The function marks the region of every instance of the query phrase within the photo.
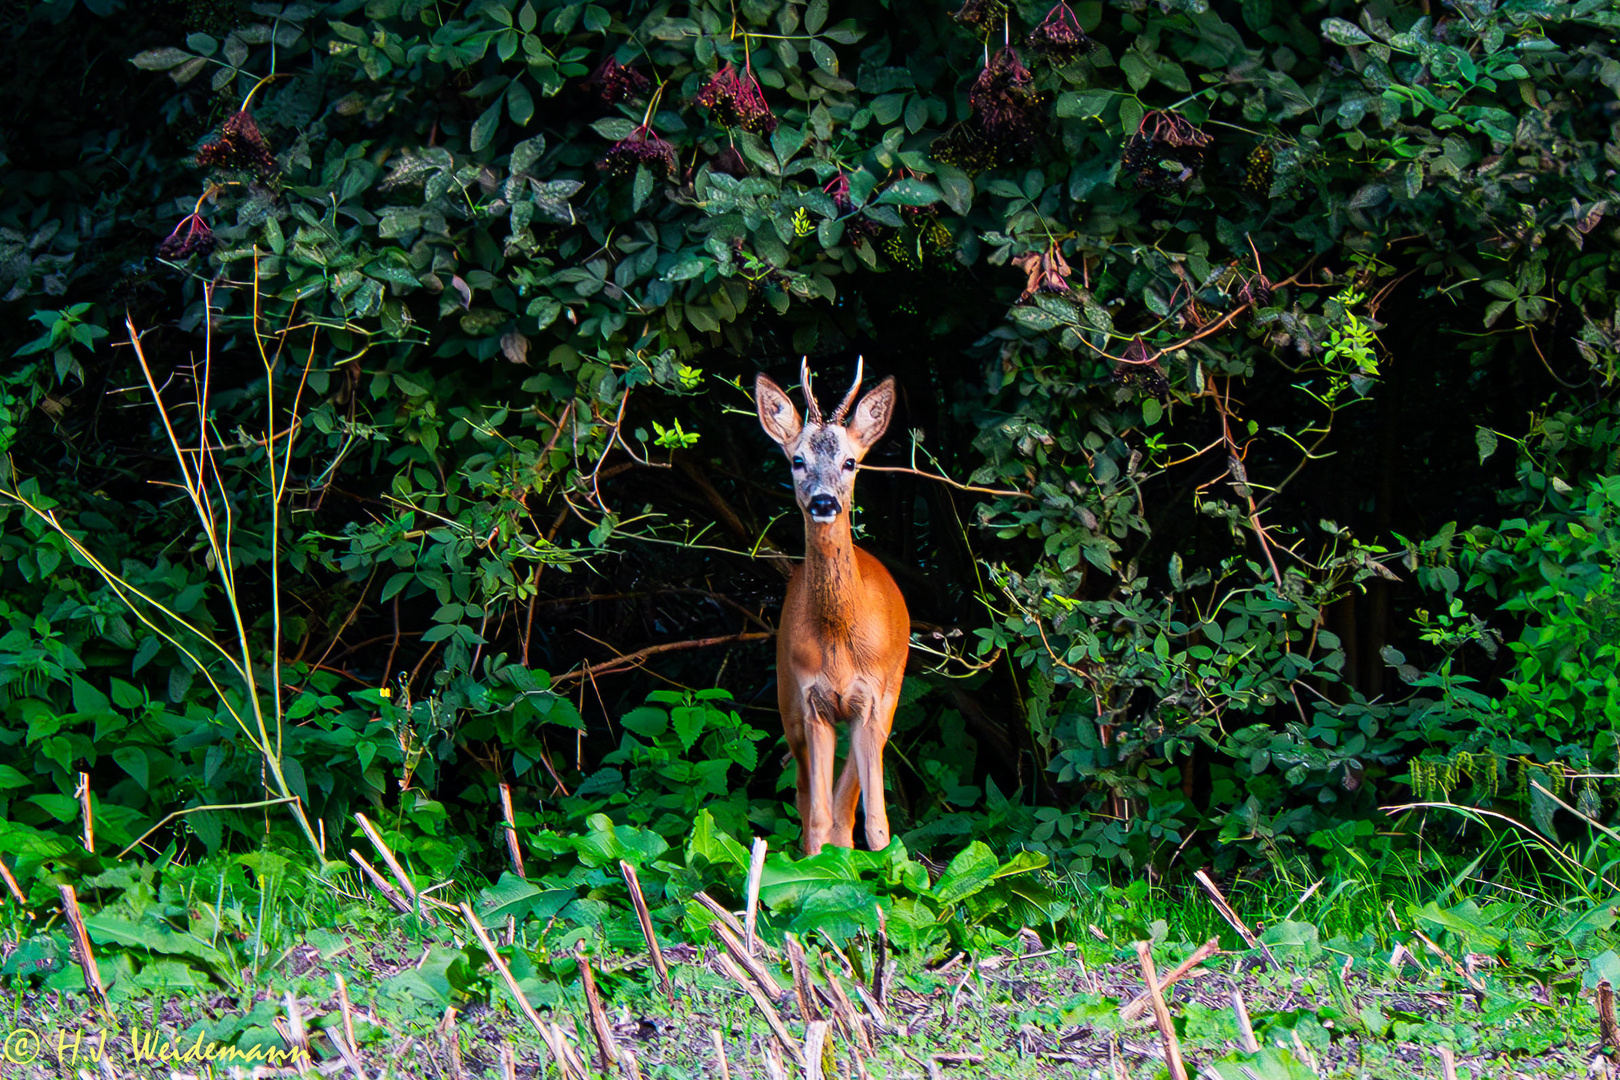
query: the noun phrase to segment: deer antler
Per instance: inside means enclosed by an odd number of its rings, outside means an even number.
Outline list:
[[[864,361],[864,357],[858,357],[856,372],[852,386],[832,416],[831,423],[843,423],[849,409],[854,402],[862,380]]]
[[[806,354],[801,361],[801,380],[807,408],[807,421],[816,424],[822,424],[823,420],[821,412],[812,388],[811,374],[808,364],[808,358]]]

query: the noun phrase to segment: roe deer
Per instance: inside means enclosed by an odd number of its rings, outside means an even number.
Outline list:
[[[807,856],[830,844],[851,848],[857,800],[864,802],[866,839],[873,850],[885,849],[890,838],[885,806],[882,757],[900,692],[909,644],[909,615],[896,582],[876,558],[852,544],[850,514],[857,465],[887,428],[896,398],[892,376],[865,395],[845,422],[860,386],[862,365],[858,362],[854,383],[833,415],[824,421],[813,393],[807,361],[800,367],[807,412],[803,422],[785,393],[764,374],[756,379],[756,402],[760,424],[790,459],[796,501],[804,517],[806,556],[789,581],[777,635],[778,700],[787,742],[797,763],[797,803]],[[849,756],[833,790],[836,723],[849,724]]]

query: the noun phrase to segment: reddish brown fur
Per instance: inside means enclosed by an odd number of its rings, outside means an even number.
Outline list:
[[[909,615],[897,584],[876,558],[852,544],[849,513],[855,471],[847,463],[859,460],[886,428],[894,398],[893,380],[887,379],[863,398],[846,427],[835,412],[834,421],[823,423],[814,403],[804,424],[776,384],[761,375],[755,390],[762,425],[795,465],[795,491],[806,525],[806,556],[789,583],[778,632],[778,699],[788,744],[798,764],[798,803],[807,855],[827,844],[852,847],[855,812],[864,795],[867,841],[874,850],[888,846],[889,834],[884,798],[882,760],[902,682],[909,641]],[[832,780],[837,723],[850,724],[850,753],[834,788]],[[836,516],[820,521],[810,511],[812,498],[837,498]]]

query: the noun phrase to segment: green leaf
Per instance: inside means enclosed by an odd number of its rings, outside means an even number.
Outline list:
[[[149,71],[166,71],[193,59],[193,55],[185,50],[172,47],[162,47],[143,51],[132,58],[131,63],[138,68]]]
[[[640,212],[653,192],[654,184],[652,175],[646,165],[638,165],[632,184],[632,211]]]
[[[1372,42],[1373,38],[1354,24],[1342,18],[1328,17],[1321,24],[1321,31],[1324,37],[1338,45],[1347,47],[1365,45]]]
[[[812,39],[809,44],[811,56],[818,68],[831,75],[838,76],[839,68],[837,54],[831,46],[819,39]]]
[[[701,706],[676,706],[671,711],[671,718],[676,736],[681,742],[683,751],[690,752],[706,726],[708,710]]]
[[[948,207],[954,212],[965,215],[970,211],[975,193],[973,181],[965,172],[953,166],[941,164],[937,169],[936,178]]]
[[[1498,438],[1495,432],[1489,428],[1482,426],[1476,428],[1475,440],[1481,465],[1492,456],[1498,447]]]
[[[489,145],[498,126],[503,99],[498,97],[484,112],[473,125],[469,140],[469,149],[475,153],[480,152]]]
[[[534,103],[531,93],[519,79],[513,79],[507,89],[508,114],[514,122],[522,126],[527,126],[534,114]]]
[[[1132,90],[1139,91],[1143,89],[1152,78],[1152,73],[1147,62],[1140,54],[1133,50],[1123,54],[1120,59],[1120,66]]]
[[[983,842],[975,841],[954,857],[930,892],[941,904],[949,905],[980,892],[994,877],[999,865],[995,855]]]
[[[119,747],[112,752],[112,758],[136,783],[139,788],[144,791],[149,790],[150,774],[149,762],[146,753],[138,747],[126,745]]]
[[[814,34],[819,33],[825,25],[829,10],[829,0],[810,0],[804,15],[804,28],[807,33]]]
[[[654,706],[641,706],[625,714],[621,719],[621,725],[630,731],[649,739],[655,738],[668,730],[669,714]]]
[[[909,98],[904,110],[904,120],[906,129],[914,134],[922,130],[928,120],[928,111],[927,102],[921,95],[914,95]]]
[[[879,204],[894,204],[910,206],[923,206],[942,201],[944,197],[941,189],[932,182],[911,178],[903,178],[890,185],[882,191],[876,201]]]
[[[544,135],[536,135],[519,143],[513,147],[509,165],[510,173],[515,176],[526,175],[535,163],[545,153],[546,143]]]
[[[689,863],[696,857],[701,857],[712,865],[744,868],[750,864],[750,852],[733,837],[719,829],[709,809],[704,809],[699,812],[686,846],[687,859]]]

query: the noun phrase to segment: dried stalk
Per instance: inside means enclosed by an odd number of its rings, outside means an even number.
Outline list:
[[[522,853],[518,842],[511,796],[510,784],[501,783],[499,788],[505,825],[505,834],[510,864],[517,877],[522,878],[526,877]]]
[[[756,952],[756,935],[759,892],[764,864],[768,848],[767,842],[762,838],[756,838],[752,845],[749,874],[747,881],[744,929],[744,942],[749,954],[753,956]]]
[[[796,936],[789,934],[785,936],[785,948],[793,981],[794,990],[798,1000],[801,1017],[807,1022],[820,1021],[824,1018],[818,1005],[812,986],[803,948]]]
[[[1194,877],[1210,896],[1213,904],[1225,920],[1231,925],[1250,948],[1261,950],[1274,969],[1283,970],[1281,966],[1267,946],[1258,939],[1233,909],[1220,890],[1202,869],[1195,872]]]
[[[63,914],[70,926],[73,948],[79,960],[86,988],[105,1013],[109,1010],[105,986],[102,981],[86,930],[73,886],[65,884],[59,886]]]
[[[584,994],[592,1028],[598,1046],[601,1071],[605,1074],[620,1061],[619,1051],[598,990],[593,969],[587,954],[582,949],[575,954],[582,978]]]
[[[635,868],[627,861],[621,859],[620,866],[641,931],[649,949],[651,960],[665,997],[674,1006],[675,995],[668,967],[655,934],[649,910],[643,894]]]
[[[1606,1050],[1613,1052],[1620,1049],[1620,1024],[1617,1024],[1613,988],[1608,980],[1601,980],[1596,989],[1596,1003],[1601,1041]]]
[[[1212,938],[1199,947],[1186,959],[1179,964],[1158,982],[1161,990],[1170,987],[1183,978],[1189,976],[1199,964],[1220,952],[1218,939]],[[1142,993],[1119,1009],[1120,1018],[1127,1021],[1134,1021],[1148,1011],[1150,1004],[1147,993]]]
[[[1257,1053],[1260,1048],[1251,1023],[1244,999],[1239,989],[1235,988],[1231,992],[1231,999],[1242,1047],[1246,1053]]]
[[[754,1000],[783,1050],[794,1063],[802,1068],[805,1064],[797,1042],[792,1038],[770,998],[752,978],[748,977],[731,957],[723,953],[716,957],[715,962],[723,974],[732,979]]]
[[[1151,953],[1151,942],[1138,941],[1136,948],[1147,992],[1161,1039],[1171,1080],[1188,1080],[1188,1075],[1181,1057],[1179,1044],[1168,1009],[1161,994]]]

